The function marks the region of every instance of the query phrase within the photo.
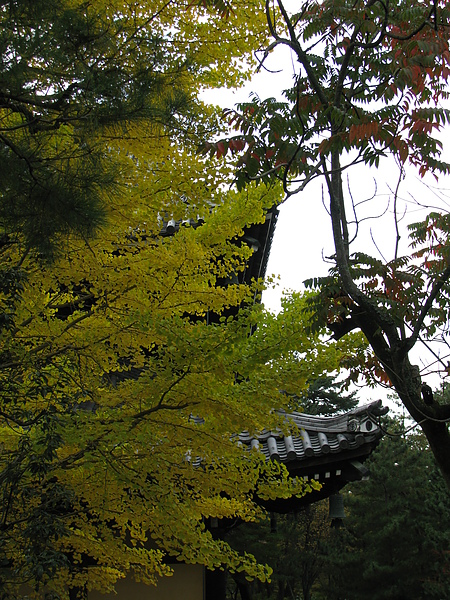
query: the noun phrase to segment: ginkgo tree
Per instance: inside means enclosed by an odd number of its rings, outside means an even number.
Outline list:
[[[387,156],[393,157],[402,170],[407,166],[414,168],[419,175],[433,174],[438,180],[449,173],[450,167],[442,158],[442,142],[439,134],[449,122],[450,114],[446,106],[450,68],[448,3],[438,0],[405,2],[401,0],[339,1],[307,1],[292,5],[281,0],[266,0],[265,7],[271,42],[260,56],[262,67],[269,53],[280,46],[289,47],[298,64],[294,87],[285,92],[285,100],[255,98],[225,113],[231,128],[229,138],[204,144],[203,151],[239,157],[236,166],[236,184],[241,190],[251,181],[281,181],[286,197],[302,193],[310,182],[321,177],[328,194],[328,208],[335,252],[330,259],[334,264],[327,276],[307,282],[317,292],[309,305],[319,325],[327,324],[337,339],[359,328],[370,342],[375,358],[360,367],[370,378],[392,385],[411,415],[422,428],[446,480],[450,486],[450,405],[437,403],[429,392],[423,395],[420,370],[410,352],[421,343],[437,339],[448,343],[449,295],[449,218],[445,208],[431,212],[423,222],[410,224],[408,231],[411,247],[400,253],[400,238],[405,238],[403,215],[393,191],[394,255],[386,260],[353,250],[362,218],[352,192],[346,190],[344,179],[358,163],[378,168]],[[446,362],[441,360],[440,369],[444,376],[448,370]],[[374,215],[384,211],[384,205],[374,209]]]
[[[200,137],[217,125],[216,109],[201,104],[196,95],[202,87],[239,84],[252,62],[251,50],[266,41],[264,13],[258,3],[243,3],[239,11],[213,10],[188,2],[98,2],[46,0],[4,3],[1,8],[1,206],[0,451],[0,595],[9,599],[24,592],[30,597],[82,597],[90,590],[112,591],[115,582],[130,573],[147,584],[170,572],[166,554],[181,560],[246,572],[249,577],[267,578],[269,570],[214,538],[204,524],[207,517],[253,520],[261,513],[254,499],[306,493],[309,488],[303,481],[291,481],[282,467],[266,462],[256,453],[244,454],[235,437],[243,429],[254,431],[279,424],[274,408],[282,407],[287,393],[296,393],[313,378],[335,369],[366,346],[361,338],[329,345],[306,333],[302,297],[291,301],[279,320],[252,304],[261,284],[223,286],[223,281],[244,269],[252,249],[239,241],[247,224],[264,222],[265,212],[281,198],[279,185],[226,192],[233,170],[208,162],[196,152]],[[160,232],[169,218],[181,224],[175,235],[163,237]]]
[[[301,481],[290,481],[281,466],[265,462],[259,454],[244,454],[234,434],[245,429],[252,431],[281,425],[272,408],[284,406],[288,395],[306,387],[311,378],[337,368],[355,352],[354,343],[327,344],[308,334],[303,314],[304,300],[293,301],[279,319],[252,305],[255,288],[215,285],[224,270],[239,269],[243,262],[231,241],[250,214],[263,216],[264,199],[255,188],[252,194],[232,193],[200,228],[186,227],[165,240],[135,231],[107,239],[106,230],[87,244],[75,238],[66,239],[67,255],[61,255],[47,270],[31,269],[19,301],[15,305],[15,327],[2,331],[2,443],[1,466],[2,512],[1,545],[2,584],[10,598],[24,582],[34,588],[36,596],[51,591],[63,599],[70,589],[109,591],[117,580],[132,572],[137,579],[150,584],[171,571],[163,558],[168,554],[186,562],[197,562],[210,568],[244,569],[249,577],[267,578],[269,570],[212,537],[205,525],[205,517],[255,519],[261,514],[255,499],[307,493],[309,487]],[[215,324],[207,324],[206,312],[219,313],[241,303],[249,306]],[[249,332],[259,323],[258,331],[249,338]]]

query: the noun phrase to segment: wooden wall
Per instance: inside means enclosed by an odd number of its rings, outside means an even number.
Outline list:
[[[173,576],[162,578],[156,587],[152,586],[147,586],[141,583],[137,583],[129,577],[117,583],[116,588],[117,594],[109,594],[105,595],[98,592],[90,592],[88,596],[88,600],[193,600],[204,600],[204,568],[200,565],[192,565],[178,564],[173,566],[174,572]]]

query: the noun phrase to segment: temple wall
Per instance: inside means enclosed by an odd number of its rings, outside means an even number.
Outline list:
[[[119,581],[116,585],[117,594],[102,594],[98,592],[90,592],[87,600],[176,600],[179,598],[185,600],[204,600],[204,568],[200,565],[192,565],[178,564],[173,566],[174,574],[170,577],[165,577],[161,579],[156,587],[138,583],[129,578]]]

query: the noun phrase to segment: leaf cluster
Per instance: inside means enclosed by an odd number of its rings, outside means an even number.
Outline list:
[[[242,236],[248,224],[264,222],[265,212],[280,200],[280,187],[247,185],[245,190],[227,190],[233,168],[225,163],[219,169],[196,151],[200,135],[216,125],[217,110],[202,105],[195,97],[200,87],[242,81],[240,57],[266,39],[263,11],[250,2],[223,17],[206,7],[181,3],[100,3],[95,12],[89,2],[73,0],[65,2],[12,2],[2,8],[2,111],[4,164],[0,302],[5,314],[0,332],[0,491],[3,503],[0,518],[0,546],[3,583],[10,596],[26,583],[36,598],[44,589],[65,599],[73,588],[112,590],[116,581],[130,573],[145,583],[154,584],[159,576],[170,574],[167,556],[267,579],[270,569],[214,538],[206,526],[207,518],[254,520],[263,514],[255,500],[255,490],[264,498],[308,493],[304,482],[290,480],[285,469],[264,461],[257,452],[243,452],[235,434],[282,426],[272,408],[288,406],[288,393],[299,391],[361,350],[362,340],[325,344],[320,337],[306,335],[302,298],[291,298],[279,319],[252,304],[263,283],[236,284],[253,251]],[[167,222],[175,222],[175,235],[168,235]],[[256,25],[249,35],[249,14]]]
[[[448,66],[450,56],[446,29],[447,7],[439,4],[435,10],[422,3],[382,2],[348,4],[344,2],[309,2],[303,4],[300,12],[289,15],[282,2],[277,2],[271,10],[268,2],[266,14],[273,41],[267,52],[279,45],[289,46],[301,65],[293,88],[285,92],[286,102],[253,97],[251,101],[225,113],[236,132],[231,137],[203,144],[202,150],[224,156],[228,150],[238,155],[236,178],[238,187],[244,187],[249,180],[282,179],[287,194],[295,193],[320,174],[326,174],[329,169],[325,164],[334,152],[348,156],[348,165],[360,162],[378,167],[381,156],[392,153],[403,163],[409,162],[417,167],[422,176],[429,171],[435,174],[449,172],[448,166],[441,158],[442,143],[433,135],[449,122],[449,111],[440,105],[447,96],[445,85],[450,72]]]
[[[410,352],[417,343],[437,340],[448,346],[448,284],[450,269],[446,261],[446,216],[432,215],[411,230],[414,256],[399,255],[401,217],[398,211],[400,181],[393,195],[394,259],[381,260],[351,250],[364,219],[362,204],[355,203],[351,190],[344,192],[344,172],[356,164],[379,167],[381,158],[392,156],[403,174],[405,165],[412,165],[422,178],[428,172],[437,178],[450,172],[449,165],[442,158],[442,144],[438,135],[449,122],[449,113],[444,104],[448,98],[449,54],[448,4],[444,2],[322,2],[303,2],[296,9],[277,0],[266,3],[267,24],[272,40],[261,57],[261,68],[270,52],[281,46],[288,47],[298,64],[294,87],[285,92],[285,101],[253,99],[229,115],[230,136],[203,146],[205,150],[223,157],[229,149],[237,158],[234,162],[237,187],[242,190],[251,182],[281,180],[286,197],[302,192],[313,179],[322,176],[328,195],[328,207],[335,252],[329,276],[316,281],[318,293],[312,297],[313,327],[327,325],[337,340],[360,328],[370,344],[374,356],[363,352],[370,381],[381,379],[385,384],[393,385],[413,418],[421,423],[450,486],[448,418],[450,407],[426,405],[421,395],[420,369],[411,362]],[[353,363],[353,356],[348,365],[355,377],[364,361]],[[441,370],[447,369],[438,352],[431,350]]]

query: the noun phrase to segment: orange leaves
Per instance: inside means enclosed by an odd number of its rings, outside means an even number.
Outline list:
[[[368,376],[376,381],[388,386],[393,386],[386,372],[377,358],[373,356],[369,356],[366,362],[365,369]]]
[[[376,136],[378,132],[379,128],[378,122],[374,121],[372,122],[362,123],[350,126],[348,139],[350,143],[357,142],[361,140],[365,140]]]
[[[380,136],[382,129],[378,121],[370,121],[368,122],[362,122],[351,125],[348,130],[344,130],[332,136],[321,141],[318,147],[318,151],[322,156],[335,149],[340,151],[354,147],[365,147],[369,141],[376,143],[380,141]]]
[[[215,155],[218,158],[225,157],[229,150],[231,154],[235,154],[244,150],[247,144],[251,147],[251,141],[250,144],[247,140],[240,138],[233,138],[229,140],[224,139],[217,142],[204,142],[202,146],[199,149],[199,153],[205,155],[209,153],[211,157]]]
[[[401,136],[396,136],[393,140],[393,145],[396,150],[397,150],[398,154],[399,157],[402,163],[405,163],[408,158],[409,154],[409,150],[408,145],[405,140],[400,137]]]

